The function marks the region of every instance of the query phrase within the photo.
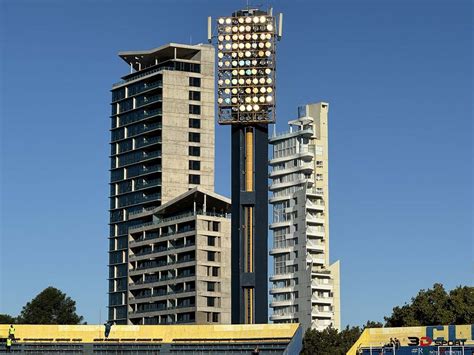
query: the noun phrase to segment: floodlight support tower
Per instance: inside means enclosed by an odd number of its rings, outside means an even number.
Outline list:
[[[264,11],[258,9],[246,8],[233,13],[231,17],[225,17],[217,19],[218,75],[218,123],[231,125],[232,188],[231,267],[232,273],[231,288],[232,304],[231,317],[234,324],[268,323],[268,156],[268,124],[275,122],[275,55],[276,41],[281,38],[281,14],[278,28],[272,9]],[[213,39],[211,20],[208,19],[208,41]]]

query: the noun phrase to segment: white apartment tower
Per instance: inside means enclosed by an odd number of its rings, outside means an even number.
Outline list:
[[[340,291],[339,262],[329,263],[329,201],[328,178],[328,103],[321,102],[298,107],[298,118],[289,122],[290,130],[285,133],[276,135],[269,140],[273,148],[273,157],[270,161],[271,170],[270,174],[272,195],[269,202],[273,205],[273,221],[270,226],[273,231],[273,247],[270,252],[274,259],[274,272],[270,280],[273,284],[270,293],[273,297],[270,307],[274,310],[270,318],[275,323],[300,322],[305,329],[311,328],[321,330],[331,325],[340,330]]]

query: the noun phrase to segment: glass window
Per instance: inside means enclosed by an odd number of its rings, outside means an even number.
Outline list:
[[[207,254],[207,260],[210,261],[215,261],[216,257],[216,252],[212,251],[208,251]]]
[[[191,142],[200,142],[200,133],[193,132],[189,132],[188,140]]]
[[[201,112],[201,106],[199,105],[194,105],[190,104],[189,107],[189,112],[190,114],[194,114],[199,115]]]
[[[201,93],[198,91],[189,91],[189,100],[200,101],[201,99]]]
[[[199,78],[194,77],[190,77],[189,80],[189,86],[196,87],[200,87],[201,85],[201,79]]]
[[[200,170],[200,161],[190,160],[189,163],[189,169],[192,170]]]
[[[207,237],[208,241],[208,246],[215,246],[215,241],[216,237],[212,236],[209,236]]]
[[[199,128],[197,129],[201,128],[200,119],[192,118],[190,118],[189,121],[189,128]]]
[[[216,290],[216,282],[207,282],[207,291],[212,292]]]
[[[200,156],[200,147],[190,146],[189,149],[189,155],[192,156]]]
[[[210,307],[214,307],[215,303],[215,297],[207,297],[207,306]]]
[[[189,183],[192,184],[200,184],[200,175],[198,175],[190,174],[189,177]]]

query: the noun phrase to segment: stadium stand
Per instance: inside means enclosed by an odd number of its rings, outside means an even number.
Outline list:
[[[473,355],[474,351],[474,325],[447,325],[443,326],[413,327],[389,328],[375,328],[365,329],[358,340],[347,353],[347,355],[416,355]]]
[[[257,351],[259,355],[274,354],[297,354],[301,351],[303,331],[298,324],[263,324],[261,325],[117,325],[112,326],[109,337],[105,339],[105,325],[15,325],[16,331],[16,339],[11,349],[11,353],[49,354],[176,354],[252,354]],[[0,325],[0,354],[6,352],[5,344],[9,325]]]

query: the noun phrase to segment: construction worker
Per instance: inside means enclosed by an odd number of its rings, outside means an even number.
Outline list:
[[[10,325],[10,327],[8,331],[8,338],[12,339],[13,341],[15,338],[15,329],[13,325]]]
[[[12,340],[11,338],[7,338],[6,341],[6,352],[9,352],[7,353],[11,352]]]

